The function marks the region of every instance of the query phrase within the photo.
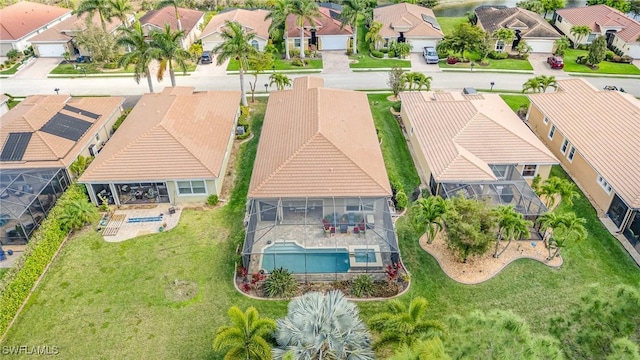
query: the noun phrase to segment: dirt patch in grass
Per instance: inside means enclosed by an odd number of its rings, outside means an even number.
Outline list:
[[[175,302],[180,302],[189,300],[195,297],[198,291],[198,287],[196,283],[191,282],[184,280],[180,280],[176,279],[170,283],[165,292],[165,297],[169,300]]]

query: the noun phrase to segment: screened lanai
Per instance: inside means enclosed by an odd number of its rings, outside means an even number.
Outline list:
[[[293,272],[299,280],[324,281],[346,280],[362,273],[370,274],[377,279],[386,278],[385,267],[399,263],[399,251],[388,202],[386,197],[372,198],[357,198],[300,198],[250,199],[249,212],[245,223],[247,230],[243,251],[243,265],[250,274],[261,271],[269,273],[276,268],[283,267]]]

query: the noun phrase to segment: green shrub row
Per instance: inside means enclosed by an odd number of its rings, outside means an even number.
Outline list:
[[[380,52],[382,51],[371,50],[370,53],[373,57],[378,58],[382,58],[384,57],[384,53]]]
[[[503,52],[491,51],[488,56],[490,59],[494,59],[499,60],[506,59],[508,58],[508,54],[507,52]]]
[[[58,216],[67,203],[80,199],[87,199],[80,185],[73,183],[60,198],[40,226],[32,235],[24,253],[17,260],[9,271],[5,274],[0,283],[0,328],[0,334],[4,333],[20,307],[24,302],[35,283],[51,260],[70,229],[64,229],[57,221]]]

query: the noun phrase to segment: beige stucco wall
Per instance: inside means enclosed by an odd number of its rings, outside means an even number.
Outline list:
[[[405,111],[404,107],[401,107],[401,116],[404,126],[406,130],[406,134],[413,160],[416,167],[419,175],[423,184],[429,185],[431,175],[431,171],[423,151],[420,146],[408,116]]]
[[[215,188],[209,189],[209,191],[212,195],[214,193],[219,196],[222,189],[223,183],[226,178],[227,169],[230,155],[231,154],[235,137],[235,133],[238,119],[240,112],[239,108],[234,121],[234,125],[232,128],[230,133],[226,150],[222,165],[219,173],[219,177],[215,183]],[[212,190],[215,189],[215,192]]]
[[[202,42],[203,50],[206,51],[212,51],[214,47],[215,47],[224,41],[218,32],[199,38]],[[262,52],[267,44],[267,40],[257,37],[255,39],[258,43],[258,50]]]
[[[205,181],[207,190],[207,194],[187,195],[179,195],[177,189],[177,183],[174,181],[167,181],[167,188],[171,202],[176,204],[195,203],[205,203],[209,195],[214,194],[217,187],[215,179],[209,179]],[[194,180],[202,180],[200,179],[191,179]]]

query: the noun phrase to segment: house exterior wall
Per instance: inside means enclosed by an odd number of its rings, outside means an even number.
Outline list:
[[[299,35],[295,37],[289,37],[288,41],[289,47],[290,50],[295,49],[299,49],[299,47],[294,45],[296,44],[295,43],[296,39],[300,39]],[[307,50],[308,48],[309,38],[305,37],[304,40],[304,49]]]
[[[613,40],[612,45],[623,51],[624,54],[629,56],[635,59],[640,59],[640,42],[632,43],[628,43],[616,35]]]
[[[223,40],[219,33],[213,33],[201,38],[203,49],[205,51],[211,51],[217,46],[223,42]],[[258,42],[259,51],[263,51],[267,44],[267,40],[257,37],[255,38]]]
[[[419,142],[413,130],[413,128],[408,116],[405,111],[403,107],[401,107],[401,116],[406,132],[405,136],[407,136],[410,145],[409,147],[412,153],[412,157],[415,164],[417,168],[419,176],[424,184],[430,184],[431,171],[423,152],[420,147]]]
[[[50,27],[59,23],[71,16],[71,12],[70,12],[52,21],[33,31],[19,39],[12,41],[3,42],[2,46],[0,46],[0,56],[6,56],[7,51],[14,49],[21,51],[23,51],[31,45],[29,39],[42,32],[46,30]],[[12,47],[10,48],[4,44],[8,44]]]
[[[230,133],[226,150],[225,154],[221,168],[219,172],[220,176],[215,182],[215,190],[209,190],[210,194],[215,194],[219,196],[222,190],[223,182],[225,178],[226,173],[230,155],[231,154],[235,137],[235,133],[238,119],[239,118],[240,110],[238,110],[234,121],[234,125]]]
[[[216,183],[220,181],[214,179],[205,179],[206,189],[208,191],[204,194],[182,195],[178,194],[177,184],[176,181],[167,181],[167,188],[171,203],[173,204],[196,203],[205,203],[208,197],[212,194],[217,194],[216,191],[217,187]],[[189,179],[192,180],[204,180],[202,179]],[[185,181],[189,181],[186,178]]]

